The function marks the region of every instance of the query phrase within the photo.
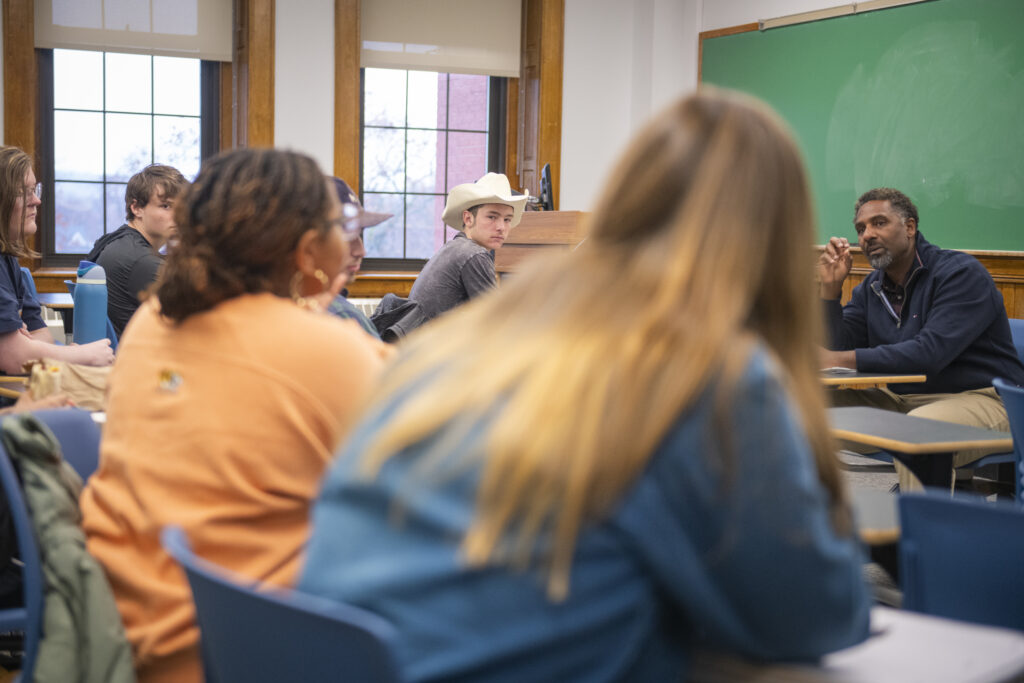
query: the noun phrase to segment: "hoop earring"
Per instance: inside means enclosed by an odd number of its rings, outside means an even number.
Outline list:
[[[300,286],[304,277],[304,273],[300,270],[297,270],[291,279],[289,286],[289,294],[292,299],[299,307],[307,310],[320,311],[322,308],[318,302],[313,298],[303,296],[300,291]],[[327,288],[329,284],[329,277],[319,268],[314,271],[313,276],[322,285],[321,292]]]
[[[322,290],[327,289],[330,283],[328,276],[319,268],[314,271],[313,276],[318,280],[322,287]]]

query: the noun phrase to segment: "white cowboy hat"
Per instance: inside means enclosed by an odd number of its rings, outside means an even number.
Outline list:
[[[499,204],[511,206],[514,210],[510,228],[519,224],[526,203],[529,199],[529,195],[513,195],[508,179],[505,175],[491,172],[487,174],[474,183],[466,183],[458,185],[449,192],[442,218],[444,223],[460,231],[464,230],[462,217],[463,211],[482,204]]]

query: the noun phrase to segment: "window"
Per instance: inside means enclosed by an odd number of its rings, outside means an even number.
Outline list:
[[[162,163],[177,167],[188,180],[197,174],[202,154],[203,120],[201,102],[202,62],[197,59],[59,49],[40,51],[40,111],[43,131],[40,150],[41,178],[45,188],[39,247],[45,265],[73,265],[89,251],[96,239],[125,223],[124,191],[129,178],[150,163]]]
[[[477,75],[367,68],[363,70],[362,182],[363,204],[370,210],[395,214],[390,220],[364,232],[369,267],[418,267],[456,233],[440,220],[448,190],[457,184],[475,181],[489,170],[504,172],[504,95],[506,79]]]

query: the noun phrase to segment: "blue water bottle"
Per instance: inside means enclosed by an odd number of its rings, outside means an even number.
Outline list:
[[[107,304],[107,288],[104,268],[89,261],[80,261],[73,295],[74,307],[73,340],[75,344],[84,344],[106,338]]]

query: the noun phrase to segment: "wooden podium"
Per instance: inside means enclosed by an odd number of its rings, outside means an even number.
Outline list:
[[[583,228],[585,213],[578,211],[525,211],[519,225],[511,230],[503,247],[495,252],[495,266],[499,279],[508,273],[513,273],[532,257],[546,250],[555,249],[567,250],[573,248],[583,239]]]

